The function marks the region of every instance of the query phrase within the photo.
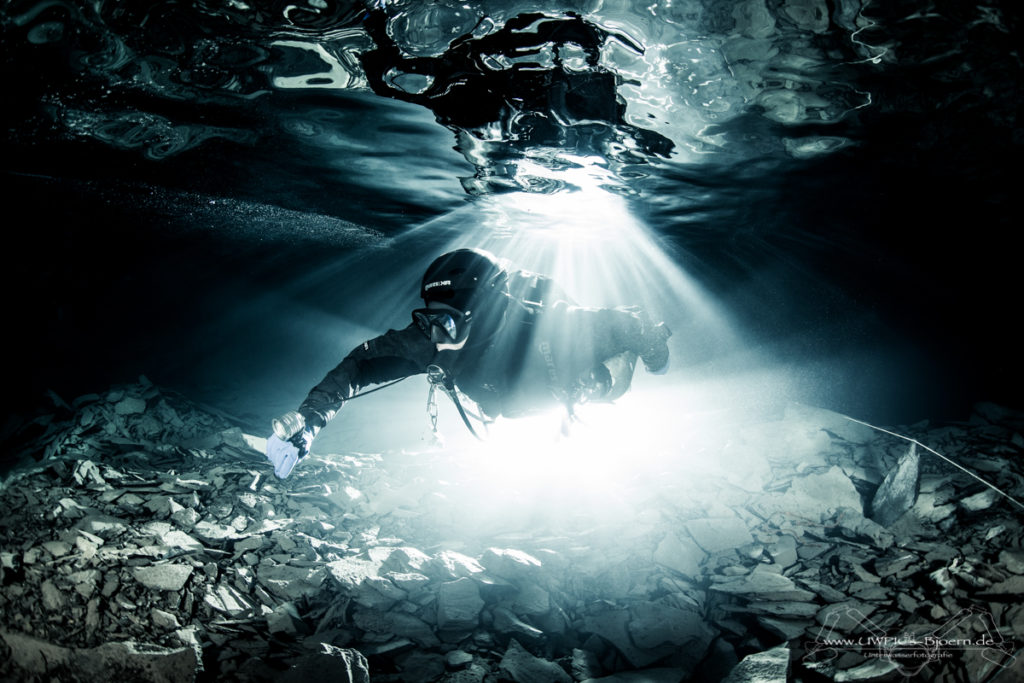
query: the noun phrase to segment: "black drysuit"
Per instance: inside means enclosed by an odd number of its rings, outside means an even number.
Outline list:
[[[510,293],[500,316],[492,322],[474,322],[466,345],[458,350],[439,350],[416,322],[400,330],[391,330],[354,348],[308,395],[299,408],[308,425],[318,430],[335,415],[344,402],[368,386],[427,372],[428,366],[440,366],[464,395],[475,401],[486,417],[515,417],[579,400],[581,383],[591,376],[592,371],[610,358],[619,370],[616,384],[590,400],[619,396],[628,387],[634,364],[641,347],[642,321],[629,309],[586,308],[573,305],[550,279],[522,271],[510,273]]]

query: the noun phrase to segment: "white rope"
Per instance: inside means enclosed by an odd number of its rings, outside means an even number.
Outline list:
[[[1024,509],[1024,503],[1022,503],[1009,494],[954,461],[922,443],[917,440],[853,418],[843,415],[843,417],[851,421],[890,435],[903,439],[917,445],[957,468],[998,493],[1012,502],[1020,508]]]

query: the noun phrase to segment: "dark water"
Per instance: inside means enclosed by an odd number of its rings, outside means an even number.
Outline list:
[[[929,417],[964,417],[978,399],[1022,406],[1018,221],[1021,85],[1018,18],[1011,2],[811,0],[600,2],[351,2],[31,0],[2,6],[4,169],[9,410],[25,413],[46,402],[47,388],[69,398],[141,375],[260,421],[295,403],[354,343],[389,326],[404,325],[415,298],[417,270],[453,240],[484,234],[528,250],[533,232],[558,222],[536,211],[514,221],[500,209],[537,196],[565,198],[582,189],[615,197],[654,234],[657,246],[729,320],[741,341],[726,352],[680,306],[663,314],[676,321],[675,368],[708,377],[754,361],[788,369],[792,398],[889,424]],[[664,287],[647,263],[652,277],[621,288]]]

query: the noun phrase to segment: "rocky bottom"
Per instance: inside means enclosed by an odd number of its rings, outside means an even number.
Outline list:
[[[262,453],[263,442],[231,419],[143,381],[66,404],[55,397],[56,413],[19,426],[14,437],[25,463],[6,476],[0,489],[0,675],[9,680],[305,680],[479,683],[750,681],[1024,681],[1024,536],[1022,529],[1024,415],[981,404],[968,422],[940,426],[921,424],[884,432],[823,410],[794,405],[773,419],[724,426],[633,462],[624,455],[602,478],[599,463],[533,467],[528,457],[503,463],[452,449],[376,454],[314,454],[286,480],[277,480]]]

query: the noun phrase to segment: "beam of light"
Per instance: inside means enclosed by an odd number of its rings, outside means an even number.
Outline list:
[[[481,247],[511,261],[514,266],[552,276],[579,304],[587,306],[641,305],[657,317],[684,328],[699,325],[702,339],[715,340],[716,346],[734,346],[736,339],[725,313],[717,308],[700,286],[674,261],[650,231],[632,212],[612,173],[594,158],[566,157],[566,167],[553,171],[529,160],[519,163],[521,174],[558,177],[565,189],[550,194],[516,193],[485,197],[468,207],[459,220],[445,220],[454,224],[450,240],[437,252],[463,247]],[[437,229],[436,224],[415,229],[414,233]]]
[[[557,409],[528,418],[498,419],[486,443],[477,443],[464,431],[459,417],[441,395],[441,420],[449,451],[467,454],[478,480],[502,483],[480,504],[491,508],[509,503],[505,490],[557,511],[568,506],[611,509],[613,501],[629,506],[632,498],[623,484],[667,468],[683,472],[689,467],[683,445],[701,431],[686,415],[706,415],[708,405],[685,379],[688,360],[698,355],[693,348],[737,349],[738,343],[727,315],[664,249],[648,228],[630,212],[626,198],[616,191],[612,175],[593,159],[575,159],[555,173],[565,189],[551,194],[518,193],[480,198],[457,215],[446,215],[399,238],[399,242],[415,243],[443,233],[449,237],[428,256],[463,247],[484,247],[517,267],[552,276],[580,305],[591,307],[641,306],[656,320],[665,320],[674,333],[668,343],[677,368],[667,376],[649,376],[638,362],[632,390],[614,404],[586,404],[576,409],[581,421],[570,426],[567,437],[560,432],[566,411]],[[519,171],[534,175],[548,172],[544,166],[523,162]]]
[[[674,333],[669,342],[674,368],[665,376],[648,375],[638,363],[631,390],[613,404],[585,404],[577,408],[578,421],[563,435],[564,409],[553,408],[529,418],[498,419],[484,444],[470,437],[449,400],[439,393],[439,423],[447,442],[440,452],[451,464],[436,475],[446,480],[444,494],[483,527],[500,530],[511,510],[536,516],[539,523],[556,524],[559,517],[627,520],[643,516],[652,490],[663,491],[666,480],[686,497],[698,500],[701,477],[734,477],[749,472],[747,452],[737,451],[722,458],[723,448],[733,431],[720,416],[737,405],[736,396],[746,396],[753,406],[787,399],[795,383],[785,370],[770,371],[765,360],[743,349],[726,312],[694,280],[642,222],[631,213],[627,199],[601,165],[590,159],[576,159],[559,173],[565,189],[551,194],[512,194],[479,198],[393,239],[389,248],[358,252],[324,270],[305,275],[303,286],[334,286],[339,293],[338,318],[319,332],[340,339],[338,353],[307,374],[307,389],[361,340],[408,323],[409,310],[417,306],[419,280],[427,265],[439,254],[460,247],[484,247],[518,267],[552,276],[580,305],[595,307],[642,305],[656,320],[665,320]],[[352,403],[319,435],[314,452],[431,450],[422,437],[430,430],[425,408],[428,383],[422,376]],[[721,364],[701,377],[695,366],[711,357]],[[523,164],[522,173],[540,174],[545,167]],[[727,367],[729,355],[743,360]]]

